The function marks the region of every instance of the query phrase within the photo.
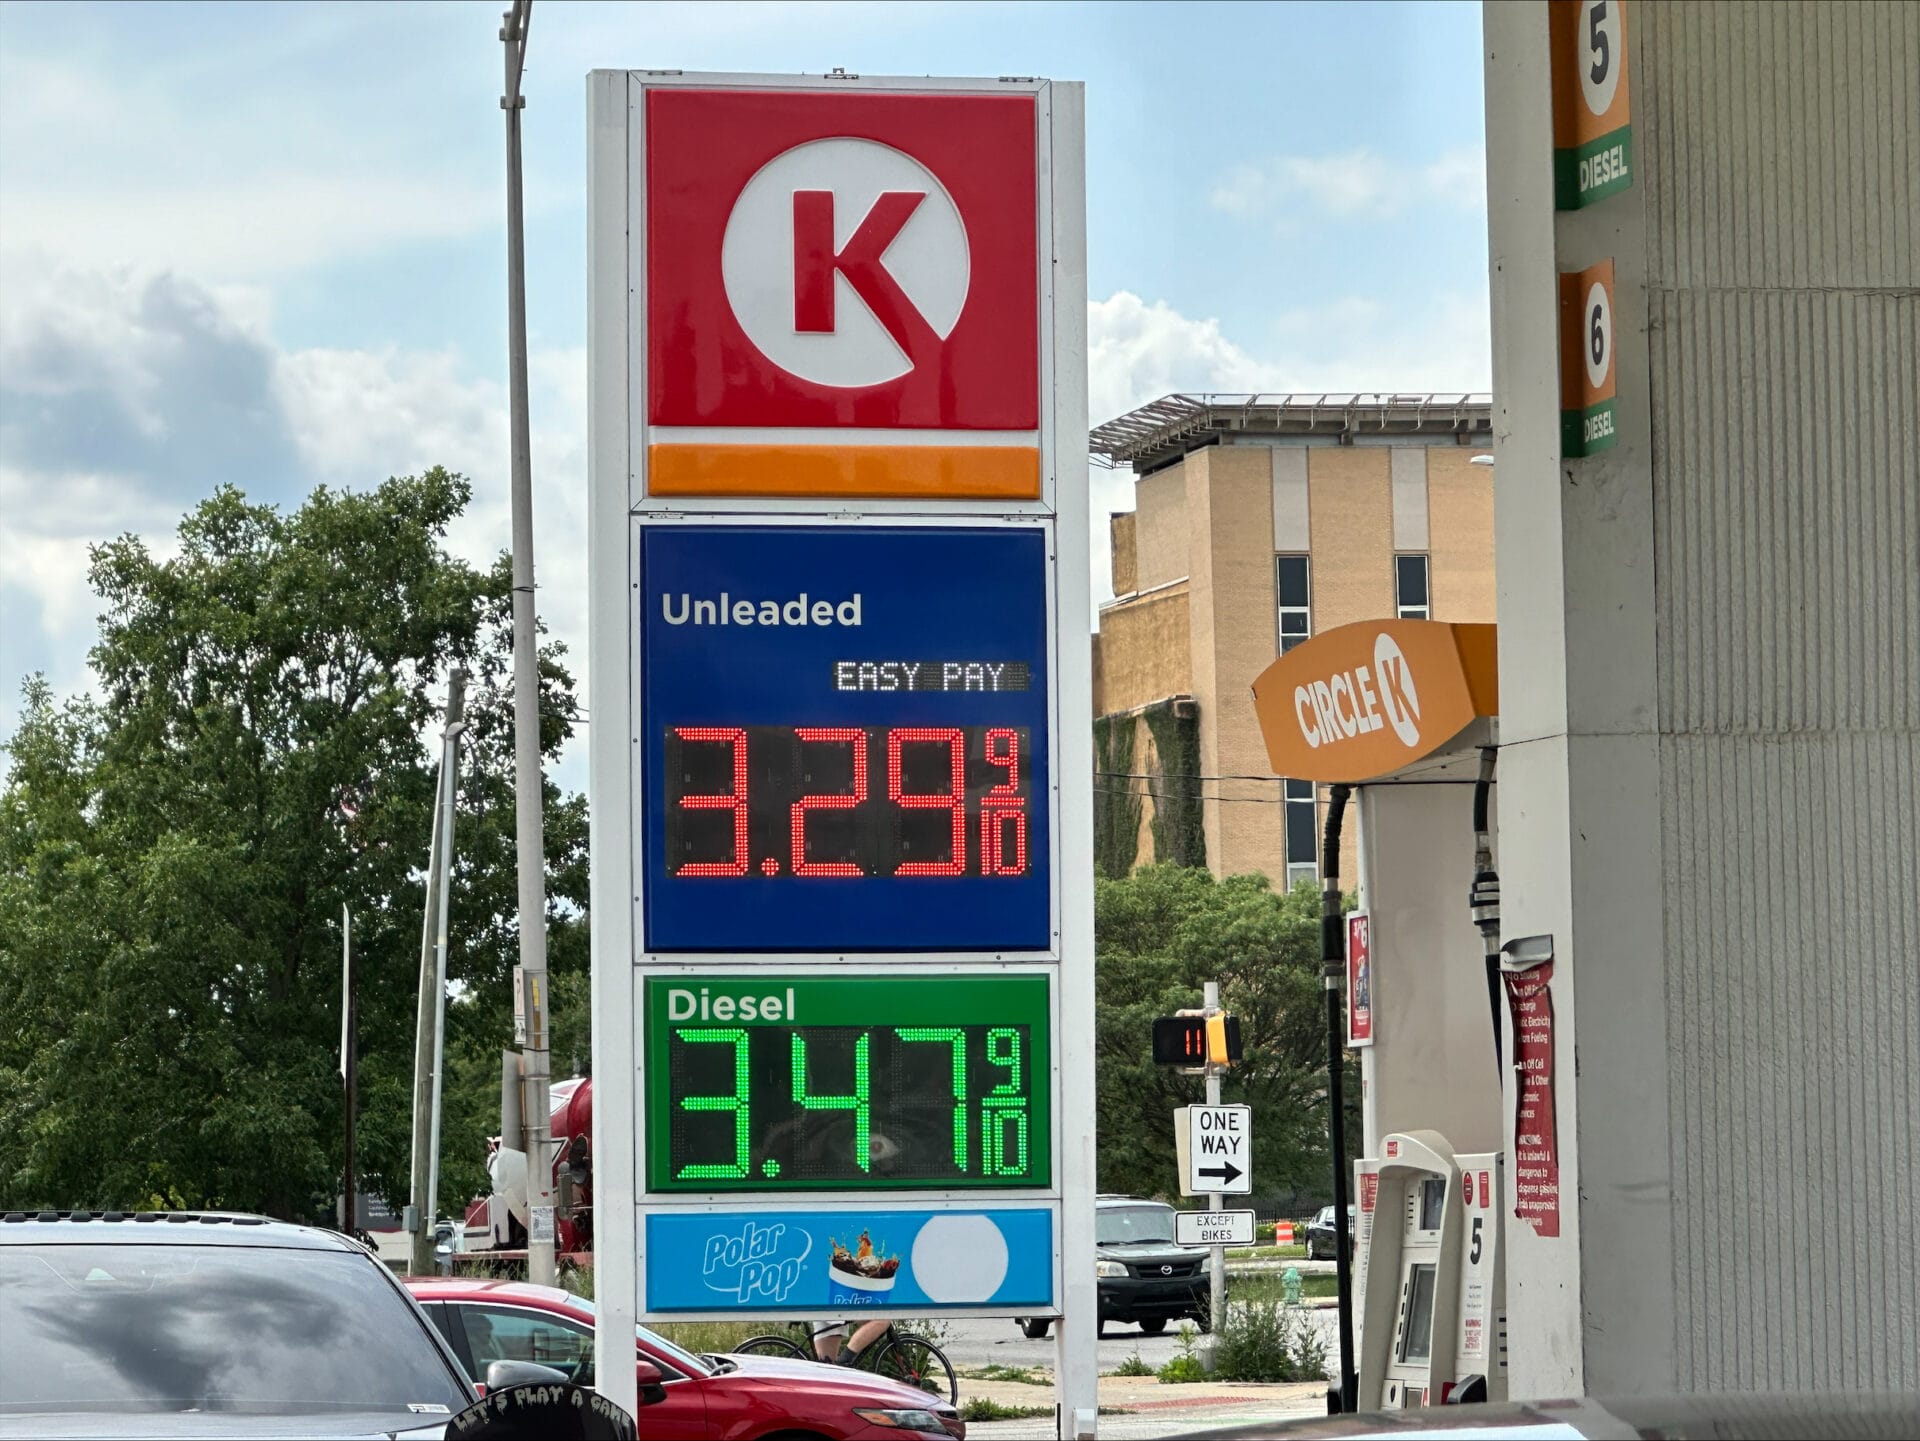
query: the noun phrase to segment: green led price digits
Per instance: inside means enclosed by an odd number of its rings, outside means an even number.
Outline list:
[[[669,1042],[674,1076],[713,1089],[679,1090],[674,1101],[675,1181],[807,1179],[917,1176],[931,1182],[976,1176],[1013,1184],[1030,1181],[1030,1089],[1023,1027],[899,1026],[857,1030],[846,1027],[672,1028]]]

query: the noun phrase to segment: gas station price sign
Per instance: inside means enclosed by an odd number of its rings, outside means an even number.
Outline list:
[[[1035,973],[941,976],[648,977],[643,987],[647,1190],[693,1192],[1047,1187],[1052,1179],[1050,1118],[1051,1068],[1048,979]]]
[[[651,951],[751,953],[1045,951],[1053,943],[1047,546],[1039,526],[654,525],[641,531],[639,581],[642,663],[640,746],[646,948]]]

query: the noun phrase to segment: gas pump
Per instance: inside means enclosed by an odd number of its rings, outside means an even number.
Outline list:
[[[1418,1131],[1385,1136],[1382,1156],[1355,1162],[1358,1214],[1355,1247],[1356,1324],[1359,1352],[1357,1408],[1385,1410],[1506,1398],[1506,1326],[1500,1218],[1503,1163],[1499,1153],[1457,1155],[1438,1132]]]

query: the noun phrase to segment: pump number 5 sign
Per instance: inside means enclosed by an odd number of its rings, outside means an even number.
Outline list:
[[[1560,372],[1563,457],[1582,457],[1612,447],[1616,442],[1615,400],[1617,387],[1614,322],[1614,265],[1611,258],[1581,272],[1559,275]]]
[[[1552,61],[1556,209],[1582,209],[1630,186],[1632,178],[1632,140],[1627,72],[1625,0],[1554,0],[1549,9]]]

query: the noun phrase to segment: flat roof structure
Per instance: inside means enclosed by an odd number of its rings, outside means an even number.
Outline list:
[[[1089,439],[1090,458],[1109,469],[1129,465],[1144,475],[1174,462],[1196,449],[1232,441],[1235,437],[1322,436],[1344,445],[1366,440],[1451,433],[1463,444],[1485,446],[1491,435],[1491,396],[1485,393],[1175,394],[1148,403],[1092,429]]]

